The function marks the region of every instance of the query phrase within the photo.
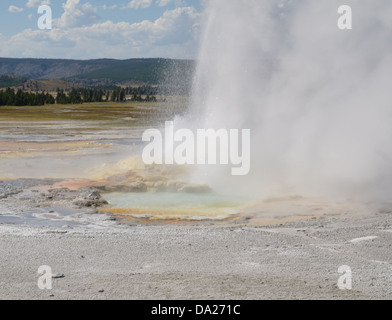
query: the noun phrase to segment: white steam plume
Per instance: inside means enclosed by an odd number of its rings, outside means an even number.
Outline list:
[[[199,169],[197,178],[217,188],[225,188],[262,197],[269,196],[274,193],[319,194],[331,196],[357,197],[369,200],[390,200],[392,190],[392,51],[392,2],[388,0],[348,0],[343,2],[336,0],[288,0],[284,1],[258,0],[212,0],[206,4],[204,37],[201,45],[192,106],[192,119],[199,118],[197,126],[205,128],[250,128],[252,132],[252,144],[251,173],[245,177],[232,177],[229,170],[218,167]],[[338,7],[344,4],[351,6],[353,14],[353,30],[343,30],[338,29]]]

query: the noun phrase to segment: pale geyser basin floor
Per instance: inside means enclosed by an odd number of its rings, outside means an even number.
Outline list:
[[[166,120],[185,111],[186,101],[177,98],[175,102],[169,99],[166,103],[88,103],[80,105],[65,105],[29,106],[23,107],[7,106],[1,107],[0,114],[0,179],[37,178],[91,178],[90,169],[103,163],[116,162],[125,157],[134,155],[138,150],[144,130],[157,127]]]
[[[61,299],[82,300],[89,299],[174,300],[195,299],[199,300],[310,299],[351,299],[392,299],[391,277],[392,273],[391,247],[392,243],[392,211],[370,211],[364,216],[336,216],[332,214],[316,220],[306,220],[271,226],[256,227],[243,222],[224,225],[166,225],[136,224],[132,226],[114,225],[103,228],[43,227],[0,225],[0,269],[0,299],[37,299],[44,300]],[[39,275],[37,271],[40,265],[49,265],[53,272],[63,274],[63,278],[53,279],[52,290],[40,290],[37,285]],[[343,275],[337,271],[342,264],[352,268],[352,290],[342,290],[338,289],[338,280]]]
[[[2,144],[0,162],[2,194],[0,198],[0,299],[338,299],[391,299],[392,249],[392,209],[389,204],[381,207],[337,203],[326,200],[293,197],[266,199],[253,206],[241,207],[241,214],[222,220],[177,220],[157,219],[148,221],[140,217],[122,225],[113,220],[113,214],[101,213],[94,208],[76,209],[71,204],[80,194],[78,188],[107,183],[103,177],[91,177],[83,172],[81,165],[88,169],[100,163],[120,160],[130,156],[122,154],[132,137],[140,138],[140,132],[155,121],[145,120],[147,115],[158,112],[154,106],[85,105],[79,106],[32,108],[3,107],[0,122]],[[40,265],[50,265],[55,273],[65,274],[62,279],[53,279],[53,290],[40,290],[37,285],[38,277],[37,271]],[[353,273],[353,290],[339,290],[337,283],[340,276],[338,269],[342,265],[351,266]],[[24,180],[13,182],[4,178],[16,179],[21,177],[50,178],[46,181]],[[142,119],[142,126],[135,126],[136,118]],[[51,192],[63,188],[71,190]],[[176,206],[187,207],[182,202]],[[220,204],[222,210],[229,206]],[[161,120],[168,120],[162,113]],[[98,167],[100,173],[105,168]],[[228,207],[237,211],[238,207]]]

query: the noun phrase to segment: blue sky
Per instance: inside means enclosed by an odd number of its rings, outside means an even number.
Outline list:
[[[102,0],[1,0],[0,5],[0,57],[66,58],[78,59],[111,58],[123,59],[139,57],[196,58],[200,27],[200,18],[202,9],[201,0],[116,0],[112,1]],[[39,15],[37,11],[40,5],[49,5],[52,10],[53,26],[52,30],[40,30],[37,25]]]

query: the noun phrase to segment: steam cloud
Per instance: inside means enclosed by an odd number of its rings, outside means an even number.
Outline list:
[[[264,197],[274,194],[315,194],[369,200],[390,200],[392,187],[392,58],[392,2],[388,0],[348,0],[343,2],[336,0],[291,0],[277,2],[268,0],[215,0],[207,3],[204,19],[204,34],[201,44],[194,90],[191,115],[192,123],[204,128],[250,128],[252,132],[252,145],[251,172],[247,177],[232,177],[226,168],[200,168],[195,178],[208,183],[216,188],[228,189]],[[337,9],[343,4],[351,6],[353,14],[353,29],[341,31],[337,26],[338,16]]]

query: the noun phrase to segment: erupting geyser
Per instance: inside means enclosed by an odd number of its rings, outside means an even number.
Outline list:
[[[208,184],[216,189],[255,195],[262,198],[278,194],[317,195],[332,197],[356,198],[360,200],[390,200],[392,185],[392,100],[390,79],[392,74],[392,2],[388,0],[372,1],[345,1],[353,10],[353,30],[340,30],[336,24],[339,18],[338,9],[343,3],[337,0],[308,1],[286,0],[281,1],[259,0],[215,0],[207,2],[192,104],[189,118],[193,128],[251,129],[251,172],[245,177],[232,176],[225,166],[205,166],[198,168],[195,179]]]

